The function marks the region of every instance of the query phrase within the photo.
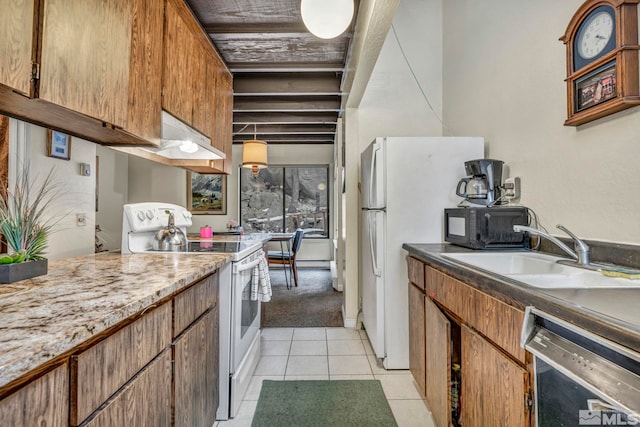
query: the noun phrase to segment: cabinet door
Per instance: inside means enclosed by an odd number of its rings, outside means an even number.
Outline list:
[[[164,17],[164,2],[157,0],[129,0],[132,4],[132,31],[131,54],[129,76],[128,113],[126,131],[153,142],[159,141],[161,130],[162,54],[163,21]]]
[[[34,426],[55,427],[68,425],[69,405],[69,389],[68,366],[65,364],[27,385],[0,401],[0,424],[4,426],[19,427],[30,427]]]
[[[175,426],[202,427],[209,427],[214,423],[218,404],[218,335],[217,310],[211,310],[196,322],[175,341],[173,346],[174,362],[174,389]]]
[[[215,113],[215,131],[212,141],[212,145],[222,151],[226,154],[226,160],[218,160],[213,162],[213,166],[227,174],[232,174],[232,144],[233,122],[233,83],[232,76],[222,63],[220,59],[219,62],[216,82]]]
[[[435,304],[428,298],[424,298],[425,324],[425,342],[426,354],[425,375],[426,381],[425,385],[427,402],[437,426],[450,426],[451,410],[450,392],[451,372],[451,326],[449,321]]]
[[[214,104],[215,94],[215,74],[211,71],[213,67],[211,53],[212,47],[206,40],[196,39],[194,54],[194,69],[192,74],[193,94],[194,98],[193,111],[193,127],[208,137],[212,138]]]
[[[132,18],[131,2],[127,0],[48,0],[44,3],[39,98],[122,128],[126,127]]]
[[[214,273],[177,295],[173,300],[174,312],[174,316],[173,339],[179,335],[192,323],[206,311],[217,304],[219,273]]]
[[[163,87],[162,108],[187,124],[192,124],[193,100],[193,90],[191,74],[194,68],[194,48],[197,48],[196,41],[186,20],[187,16],[186,6],[176,0],[168,0],[166,4],[164,34],[164,46]]]
[[[409,364],[410,370],[421,394],[426,396],[425,385],[425,303],[424,301],[425,297],[422,291],[417,287],[409,282],[409,291],[408,295],[409,301]]]
[[[79,354],[72,357],[72,376],[77,389],[72,390],[72,401],[74,409],[71,415],[71,425],[77,425],[83,421],[115,392],[132,378],[141,369],[162,351],[170,345],[171,337],[172,308],[170,303],[166,303],[150,312]]]
[[[462,344],[462,367],[461,402],[462,426],[495,426],[499,425],[518,426],[530,426],[530,414],[526,404],[529,388],[529,375],[525,370],[480,336],[466,326],[462,326],[461,336]]]
[[[34,24],[36,16],[35,6],[36,0],[0,0],[0,47],[0,84],[5,85],[27,96],[31,96],[31,79],[33,52],[35,44]]]
[[[171,423],[171,351],[167,349],[135,377],[91,419],[82,427],[117,427],[128,426],[133,427],[140,426],[169,427]]]

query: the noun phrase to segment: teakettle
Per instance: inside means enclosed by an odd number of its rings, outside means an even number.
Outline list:
[[[187,241],[186,237],[181,229],[175,226],[174,213],[169,213],[168,224],[167,226],[157,232],[154,238],[153,245],[153,250],[166,251],[185,251],[187,246]]]

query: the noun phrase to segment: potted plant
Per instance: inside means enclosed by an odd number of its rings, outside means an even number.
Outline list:
[[[0,195],[0,231],[9,251],[5,254],[0,254],[0,283],[9,283],[46,274],[48,265],[45,256],[48,235],[58,220],[47,214],[47,209],[61,192],[60,186],[53,181],[53,168],[40,183],[31,182],[27,166],[18,174],[15,186]]]

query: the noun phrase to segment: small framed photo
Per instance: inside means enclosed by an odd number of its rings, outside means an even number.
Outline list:
[[[54,130],[48,129],[47,134],[47,156],[61,159],[66,160],[70,160],[71,156],[71,136]]]
[[[222,174],[202,174],[187,172],[187,208],[194,214],[226,215],[227,206],[226,205],[226,183],[227,185],[226,175]]]
[[[578,112],[604,102],[617,96],[617,80],[615,60],[579,78],[575,82],[575,92],[576,96],[575,103],[575,111]]]

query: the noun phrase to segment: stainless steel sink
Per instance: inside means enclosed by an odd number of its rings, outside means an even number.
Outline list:
[[[572,288],[625,288],[640,287],[640,280],[630,280],[622,278],[607,277],[596,271],[591,271],[557,263],[557,261],[565,258],[533,252],[472,252],[468,253],[458,253],[442,254],[443,257],[468,266],[474,267],[524,283],[534,287],[551,289]]]

